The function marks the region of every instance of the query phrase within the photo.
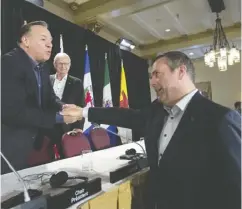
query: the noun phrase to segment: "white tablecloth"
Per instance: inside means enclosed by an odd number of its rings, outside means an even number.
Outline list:
[[[29,180],[36,176],[32,174],[51,173],[56,173],[59,171],[66,171],[69,176],[86,176],[91,179],[97,177],[101,177],[102,181],[102,191],[77,203],[69,208],[75,208],[79,205],[103,192],[107,191],[114,186],[122,182],[118,182],[115,184],[111,184],[109,181],[109,172],[114,170],[129,162],[126,160],[120,160],[119,156],[125,153],[126,149],[135,148],[137,152],[141,153],[143,152],[140,146],[134,143],[127,144],[111,148],[94,152],[79,156],[57,161],[43,165],[30,168],[19,171],[19,173],[24,179]],[[1,176],[1,191],[2,201],[8,197],[10,197],[17,193],[23,190],[22,185],[17,178],[13,173],[9,173]],[[40,179],[38,180],[27,181],[28,188],[43,190],[44,193],[48,193],[51,189],[49,185],[50,184],[42,185]],[[83,164],[88,161],[92,168],[88,171],[83,171]],[[144,141],[140,141],[142,142],[137,142],[145,148]]]

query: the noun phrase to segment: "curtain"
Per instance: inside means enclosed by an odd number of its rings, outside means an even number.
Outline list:
[[[107,53],[108,62],[109,66],[110,74],[110,79],[112,95],[113,105],[118,108],[119,104],[120,82],[121,63],[119,47],[113,44],[93,33],[87,30],[86,42],[87,41],[89,52],[90,59],[90,63],[94,93],[95,102],[95,106],[102,106],[102,98],[104,78],[105,53]]]
[[[42,20],[47,22],[53,38],[53,46],[51,58],[48,62],[52,69],[51,74],[55,72],[53,68],[53,58],[60,50],[60,33],[63,37],[64,52],[70,55],[72,65],[69,73],[74,76],[83,79],[84,73],[84,62],[85,46],[88,45],[91,72],[94,94],[94,98],[95,106],[102,106],[102,95],[104,76],[105,53],[107,53],[108,62],[110,71],[110,78],[112,93],[113,105],[118,108],[119,104],[120,84],[121,60],[122,57],[126,74],[130,108],[140,109],[150,104],[150,95],[148,73],[148,66],[147,61],[127,51],[120,50],[118,46],[102,38],[88,30],[78,26],[55,15],[42,8],[22,0],[2,0],[2,55],[16,46],[16,40],[18,36],[18,32],[25,19],[27,22],[39,20]]]
[[[2,0],[1,3],[1,53],[3,54],[9,51],[13,48],[17,46],[17,40],[18,34],[22,24],[23,24],[22,13],[22,7],[24,3],[24,0],[20,0],[16,1],[12,0]]]
[[[128,91],[129,103],[130,107],[135,109],[142,108],[150,104],[150,92],[148,74],[148,65],[147,61],[127,51],[122,51],[122,54],[124,67],[126,74],[127,85]]]
[[[51,34],[53,38],[53,45],[51,58],[48,62],[52,69],[52,73],[56,73],[53,67],[53,60],[55,55],[60,52],[60,34],[62,34],[64,46],[64,52],[70,56],[71,60],[71,65],[70,74],[83,80],[84,72],[84,64],[85,42],[85,29],[84,29],[49,12],[43,8],[34,5],[26,1],[23,8],[23,19],[29,22],[38,20],[42,20],[48,23]]]
[[[138,57],[130,52],[126,51],[122,51],[122,55],[124,67],[126,75],[127,86],[128,92],[129,104],[130,108],[139,109],[143,108],[150,104],[151,103],[150,94],[149,82],[148,75],[148,62],[145,60]],[[141,131],[132,131],[132,137],[134,141],[138,141],[142,137]]]

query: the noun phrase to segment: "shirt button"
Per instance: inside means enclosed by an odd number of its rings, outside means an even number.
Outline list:
[[[166,135],[168,134],[164,134],[164,137],[168,136]]]
[[[174,119],[173,115],[172,117],[169,118]]]

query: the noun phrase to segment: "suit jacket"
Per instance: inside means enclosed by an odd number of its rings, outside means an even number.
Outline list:
[[[1,61],[2,66],[1,71],[1,78],[2,92],[1,96],[2,104],[2,150],[3,152],[16,169],[22,169],[27,167],[27,158],[40,131],[54,127],[56,112],[60,110],[63,103],[56,97],[51,86],[49,78],[49,71],[47,66],[43,66],[42,77],[42,91],[41,99],[42,107],[39,107],[38,100],[38,91],[37,80],[33,69],[33,65],[29,56],[20,48],[17,48],[2,56]],[[5,164],[2,164],[2,172],[8,172],[9,170]]]
[[[165,113],[162,104],[156,101],[152,103],[150,107],[139,110],[108,108],[109,109],[97,108],[90,108],[88,115],[89,121],[98,123],[111,124],[125,127],[140,131],[143,131],[150,168],[149,177],[149,187],[147,191],[148,208],[151,209],[155,208],[154,203],[156,203],[159,209],[239,209],[241,206],[241,149],[241,118],[238,113],[215,103],[196,93],[191,100],[187,107],[181,120],[158,165],[158,142],[164,123]]]
[[[67,104],[74,104],[81,107],[84,107],[84,91],[82,81],[78,78],[68,75],[67,78],[64,90],[63,92],[62,101],[63,102]],[[72,124],[62,124],[64,132],[67,132],[72,130],[75,128],[83,128],[84,120],[84,118],[82,121],[78,121]],[[50,75],[50,79],[52,86],[54,85],[55,77],[55,75]]]

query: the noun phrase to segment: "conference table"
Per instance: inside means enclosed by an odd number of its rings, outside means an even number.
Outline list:
[[[102,190],[99,192],[82,200],[67,208],[72,209],[76,208],[81,209],[93,209],[97,208],[100,209],[104,208],[107,209],[109,208],[116,209],[114,208],[131,209],[132,193],[134,189],[132,187],[133,183],[137,185],[141,183],[141,179],[145,180],[146,173],[150,169],[146,168],[130,176],[115,183],[110,183],[109,175],[110,171],[113,171],[127,164],[129,160],[123,160],[119,159],[120,155],[123,155],[127,149],[135,148],[138,153],[144,152],[140,146],[133,142],[115,147],[88,153],[78,156],[66,159],[56,161],[46,164],[18,171],[20,175],[23,178],[28,187],[28,188],[42,190],[44,194],[51,190],[48,180],[52,174],[62,171],[66,171],[69,176],[85,176],[91,179],[98,177],[101,177]],[[15,173],[9,173],[1,176],[1,195],[2,201],[22,191],[23,191],[23,186],[14,174]],[[138,143],[145,149],[144,141],[139,141]],[[36,178],[41,175],[43,179]],[[68,180],[66,184],[68,185]],[[74,181],[78,181],[78,179]]]

